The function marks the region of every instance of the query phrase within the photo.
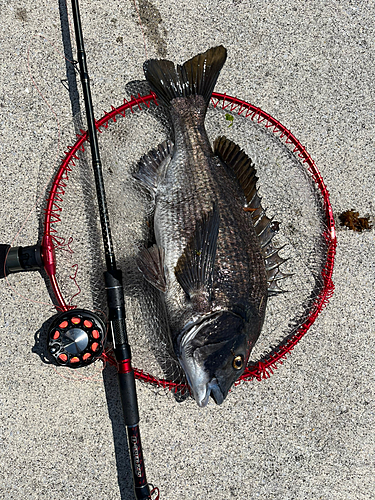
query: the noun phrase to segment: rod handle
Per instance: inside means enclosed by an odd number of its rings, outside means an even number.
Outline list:
[[[125,425],[128,426],[138,425],[139,421],[139,415],[137,398],[134,373],[132,369],[130,372],[124,373],[118,373],[118,378],[120,394],[122,405],[124,412]]]

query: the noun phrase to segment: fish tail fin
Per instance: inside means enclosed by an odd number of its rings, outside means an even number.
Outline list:
[[[225,62],[227,54],[226,49],[222,46],[217,46],[208,50],[204,53],[197,55],[183,64],[175,66],[173,62],[166,60],[149,60],[144,63],[144,71],[146,78],[161,101],[167,105],[174,99],[180,97],[187,97],[191,95],[203,95],[207,106],[221,70]]]

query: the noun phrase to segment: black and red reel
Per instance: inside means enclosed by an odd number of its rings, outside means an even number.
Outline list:
[[[98,316],[91,312],[83,309],[76,309],[67,311],[58,314],[51,327],[48,334],[48,351],[57,364],[71,368],[77,368],[89,365],[100,357],[104,349],[106,329],[104,323]]]

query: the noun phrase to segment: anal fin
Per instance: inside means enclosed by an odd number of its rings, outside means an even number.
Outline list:
[[[151,150],[140,159],[138,163],[138,171],[132,175],[136,179],[152,193],[150,194],[155,194],[156,192],[160,175],[164,170],[172,157],[173,149],[173,143],[169,140],[168,140],[158,145],[160,146]]]

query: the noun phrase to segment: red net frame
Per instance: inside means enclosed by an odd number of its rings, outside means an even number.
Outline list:
[[[314,162],[304,147],[289,130],[273,117],[259,108],[237,98],[214,92],[211,98],[212,105],[252,120],[258,124],[262,124],[280,139],[300,160],[301,164],[306,164],[306,168],[321,194],[325,217],[326,229],[323,235],[327,245],[326,259],[321,272],[323,283],[321,290],[310,308],[308,317],[293,334],[278,346],[276,351],[267,355],[258,362],[248,365],[236,384],[255,379],[260,380],[269,378],[274,371],[286,358],[312,325],[333,294],[334,286],[332,279],[336,247],[337,243],[333,213],[329,198],[329,194],[322,177]],[[65,311],[75,307],[67,304],[60,289],[56,276],[55,248],[59,247],[64,244],[58,237],[56,226],[61,220],[61,205],[69,179],[69,174],[76,166],[76,162],[80,160],[79,153],[85,151],[85,144],[88,140],[88,132],[82,129],[74,146],[68,146],[52,184],[47,201],[44,222],[44,234],[42,243],[44,263],[59,310]],[[153,92],[145,96],[132,97],[130,101],[124,100],[123,104],[116,108],[114,107],[99,120],[95,122],[97,131],[101,133],[103,129],[107,129],[110,121],[117,122],[116,116],[125,117],[126,112],[134,113],[134,108],[141,110],[150,107],[151,103],[158,105],[156,96]],[[175,392],[179,391],[183,392],[189,389],[186,383],[180,383],[158,378],[135,368],[134,370],[136,378],[155,385],[166,388]],[[102,359],[112,364],[117,364],[109,351],[102,354]]]

